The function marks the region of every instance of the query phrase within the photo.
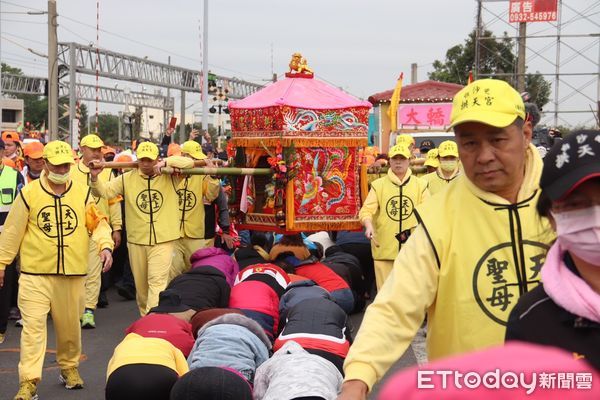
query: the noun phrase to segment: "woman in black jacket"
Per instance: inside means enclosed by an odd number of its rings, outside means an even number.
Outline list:
[[[597,369],[600,369],[600,130],[573,132],[562,142],[554,146],[546,157],[540,185],[542,190],[537,207],[540,215],[549,218],[557,233],[557,238],[548,253],[541,274],[542,284],[521,298],[509,317],[506,340],[519,340],[558,347],[568,350],[577,358],[584,358]]]

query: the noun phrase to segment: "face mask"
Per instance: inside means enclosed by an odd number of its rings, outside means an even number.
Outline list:
[[[455,170],[456,169],[458,165],[458,161],[456,160],[442,160],[441,159],[440,164],[441,169],[447,172],[451,172]]]
[[[36,173],[30,170],[27,171],[29,172],[27,172],[30,177],[35,178],[39,178],[40,174],[40,172],[38,172]]]
[[[48,176],[48,180],[49,180],[53,183],[59,185],[65,184],[68,182],[69,178],[69,172],[66,173],[61,175],[62,174],[57,174],[49,171]]]
[[[562,247],[588,263],[600,267],[600,206],[594,206],[589,208],[559,213],[551,213],[556,222],[558,238]]]

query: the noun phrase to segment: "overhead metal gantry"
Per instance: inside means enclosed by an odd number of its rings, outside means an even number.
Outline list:
[[[41,96],[45,95],[45,90],[47,83],[47,78],[25,76],[3,73],[1,85],[3,93],[31,95],[36,95]]]
[[[70,84],[69,89],[70,100],[69,105],[70,116],[69,131],[73,133],[73,121],[75,117],[75,105],[77,94],[73,82],[76,82],[76,74],[80,73],[112,79],[162,87],[181,91],[181,106],[180,141],[185,136],[185,92],[191,92],[200,93],[201,76],[200,71],[183,68],[138,57],[128,55],[77,43],[58,43],[58,63],[67,66]],[[228,89],[228,97],[235,99],[243,98],[260,89],[262,85],[249,82],[240,79],[214,75],[216,85]],[[71,142],[75,143],[77,138],[71,137]]]
[[[96,75],[96,56],[98,50],[98,75],[102,77],[162,87],[199,93],[201,76],[199,71],[179,67],[146,59],[75,43],[58,43],[58,58],[60,63],[70,67],[74,59],[74,67],[76,72],[92,75]],[[229,89],[228,98],[239,99],[249,96],[263,86],[235,78],[214,75],[217,85]]]
[[[100,86],[98,93],[98,101],[104,103],[134,106],[166,110],[173,110],[174,106],[174,98],[145,92],[127,91],[120,89]],[[6,93],[43,96],[46,95],[45,89],[47,84],[47,78],[8,74],[2,74],[2,92]],[[93,85],[77,83],[75,87],[78,100],[91,101],[96,101],[96,87]],[[69,91],[70,83],[68,82],[59,86],[59,97],[65,97],[69,96]]]
[[[143,92],[137,92],[133,91],[127,92],[121,89],[100,86],[98,89],[99,102],[122,105],[134,106],[166,110],[173,110],[174,106],[174,98],[160,95]],[[96,86],[87,84],[76,84],[77,97],[79,100],[92,101],[96,101]],[[66,82],[65,85],[61,85],[59,93],[60,97],[69,96],[69,82]]]

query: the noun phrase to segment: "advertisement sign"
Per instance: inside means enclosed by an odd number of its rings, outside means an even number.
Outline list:
[[[532,22],[542,22],[557,21],[557,0],[510,0],[509,7],[509,23]]]
[[[419,104],[400,104],[398,111],[398,126],[400,127],[404,126],[433,127],[444,127],[450,125],[450,116],[452,107],[451,103],[423,103]]]

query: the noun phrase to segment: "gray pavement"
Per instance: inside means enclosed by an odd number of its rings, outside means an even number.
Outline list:
[[[42,380],[38,387],[39,400],[104,400],[104,391],[106,368],[114,349],[123,337],[124,329],[132,322],[139,317],[135,301],[125,301],[117,295],[116,290],[112,289],[107,293],[110,303],[108,308],[96,310],[96,329],[82,331],[83,351],[80,372],[85,382],[85,388],[81,390],[66,391],[58,381],[58,375],[59,371],[54,357],[55,343],[55,337],[51,319],[48,322],[48,344]],[[17,368],[19,357],[19,346],[20,328],[15,328],[11,322],[8,329],[6,341],[0,345],[0,400],[11,400],[18,389],[18,379]],[[390,372],[415,364],[416,358],[410,347],[405,354],[394,366]],[[356,314],[351,317],[354,330],[358,329],[362,320],[362,314]],[[378,391],[375,387],[374,394]]]

